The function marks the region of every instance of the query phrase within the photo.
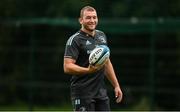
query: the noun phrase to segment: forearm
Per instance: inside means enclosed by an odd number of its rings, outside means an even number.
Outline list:
[[[109,58],[107,62],[105,65],[105,70],[107,79],[110,81],[114,88],[116,87],[120,87],[117,79],[115,73],[111,62]]]
[[[111,83],[113,85],[115,94],[116,102],[118,103],[122,101],[122,98],[123,94],[121,90],[120,86],[116,77],[112,64],[110,60],[110,58],[107,63],[105,65],[106,69],[105,67],[106,72],[106,76]]]
[[[68,74],[75,75],[81,75],[89,73],[88,72],[88,68],[78,66],[78,65],[71,63],[69,64],[65,64],[64,67],[64,72]]]
[[[82,67],[76,64],[75,65],[75,60],[73,59],[68,58],[64,58],[64,72],[67,74],[75,75],[79,75],[90,74],[97,71],[98,70],[100,69],[98,67],[90,66],[90,65],[87,67]]]

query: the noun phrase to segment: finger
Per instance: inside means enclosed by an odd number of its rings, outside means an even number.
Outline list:
[[[119,93],[117,89],[115,89],[115,97],[117,98],[119,95]]]
[[[115,91],[115,96],[116,98],[120,95],[117,94],[119,93]]]
[[[118,98],[117,96],[116,103],[120,103],[122,98],[119,96]]]

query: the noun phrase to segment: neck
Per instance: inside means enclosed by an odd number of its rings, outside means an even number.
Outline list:
[[[87,30],[83,28],[81,28],[81,30],[94,37],[95,33],[95,30],[89,31],[91,30]]]

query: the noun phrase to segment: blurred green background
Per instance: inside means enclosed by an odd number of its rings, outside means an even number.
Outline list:
[[[106,80],[108,92],[111,99],[111,106],[112,110],[117,110],[121,111],[125,110],[129,111],[134,110],[138,111],[143,110],[180,110],[180,88],[179,90],[180,81],[180,0],[63,0],[1,0],[0,3],[0,111],[21,110],[28,111],[39,110],[50,111],[57,110],[67,110],[72,111],[69,88],[71,76],[63,74],[63,60],[64,48],[68,37],[78,31],[80,27],[78,22],[79,12],[82,7],[86,5],[90,5],[96,8],[99,18],[99,24],[97,29],[104,31],[108,38],[111,51],[111,59],[119,81],[124,93],[124,98],[121,104],[116,104],[114,100],[114,94],[112,86]]]

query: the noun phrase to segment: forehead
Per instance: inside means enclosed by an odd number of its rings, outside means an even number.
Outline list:
[[[84,14],[82,15],[87,16],[97,16],[97,15],[96,11],[94,11],[84,10]]]

